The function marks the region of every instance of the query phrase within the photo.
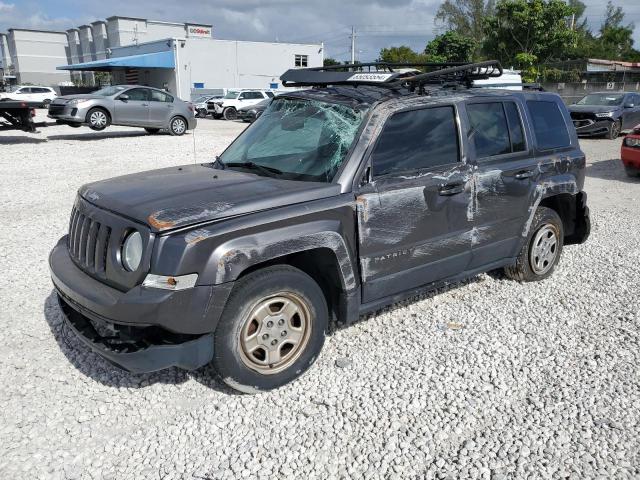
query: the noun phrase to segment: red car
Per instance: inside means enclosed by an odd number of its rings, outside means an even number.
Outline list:
[[[621,152],[621,158],[628,176],[640,176],[640,124],[634,128],[632,132],[625,137],[622,143]]]

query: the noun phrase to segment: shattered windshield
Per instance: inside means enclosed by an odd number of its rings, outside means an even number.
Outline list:
[[[621,104],[624,97],[623,94],[588,94],[576,103],[582,105],[607,106],[617,106]]]
[[[338,170],[351,146],[366,113],[365,109],[358,110],[345,105],[302,99],[281,98],[273,101],[258,120],[239,137],[220,157],[221,163],[231,168],[243,168],[259,174],[294,180],[319,181],[330,182]]]

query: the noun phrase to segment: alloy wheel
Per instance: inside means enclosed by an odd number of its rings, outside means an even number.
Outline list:
[[[105,127],[107,124],[107,117],[105,113],[99,110],[92,112],[90,118],[90,122],[91,126],[99,128]]]
[[[186,125],[184,121],[180,118],[175,118],[172,123],[172,127],[171,127],[174,132],[179,135],[184,133],[186,129]]]
[[[263,374],[275,374],[285,369],[295,362],[307,345],[311,331],[311,325],[309,309],[305,301],[293,293],[289,292],[281,292],[276,295],[261,299],[252,307],[243,325],[240,335],[239,343],[242,361],[249,368]]]
[[[550,224],[544,224],[537,232],[532,240],[530,252],[530,262],[533,272],[539,275],[543,275],[549,271],[553,266],[558,254],[558,237],[556,228]]]

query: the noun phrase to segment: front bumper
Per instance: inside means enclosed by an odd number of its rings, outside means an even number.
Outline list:
[[[196,368],[210,362],[213,346],[212,337],[234,283],[198,286],[185,290],[173,291],[136,286],[125,292],[106,285],[90,276],[77,267],[69,255],[66,236],[59,241],[50,254],[49,263],[53,284],[62,301],[68,322],[84,343],[107,359],[131,372],[151,371],[174,366],[190,369]],[[144,344],[136,343],[134,351],[121,352],[107,347],[103,339],[92,334],[90,327],[95,323],[110,325],[130,336],[140,337]]]
[[[573,122],[576,129],[576,133],[580,136],[595,136],[607,134],[609,131],[613,122],[613,119],[594,120],[589,120],[594,123],[587,123],[586,124],[587,120],[578,120],[574,119]]]
[[[76,106],[62,105],[51,103],[48,112],[48,117],[56,120],[62,123],[83,123],[85,122],[88,109]]]

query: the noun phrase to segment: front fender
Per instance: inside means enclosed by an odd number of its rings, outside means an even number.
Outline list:
[[[352,256],[341,233],[340,222],[329,220],[299,224],[258,233],[254,233],[231,239],[219,245],[210,256],[199,283],[212,284],[217,284],[235,281],[243,271],[252,266],[294,253],[323,248],[327,248],[333,251],[340,269],[340,276],[344,290],[353,290],[356,286],[356,278]]]

